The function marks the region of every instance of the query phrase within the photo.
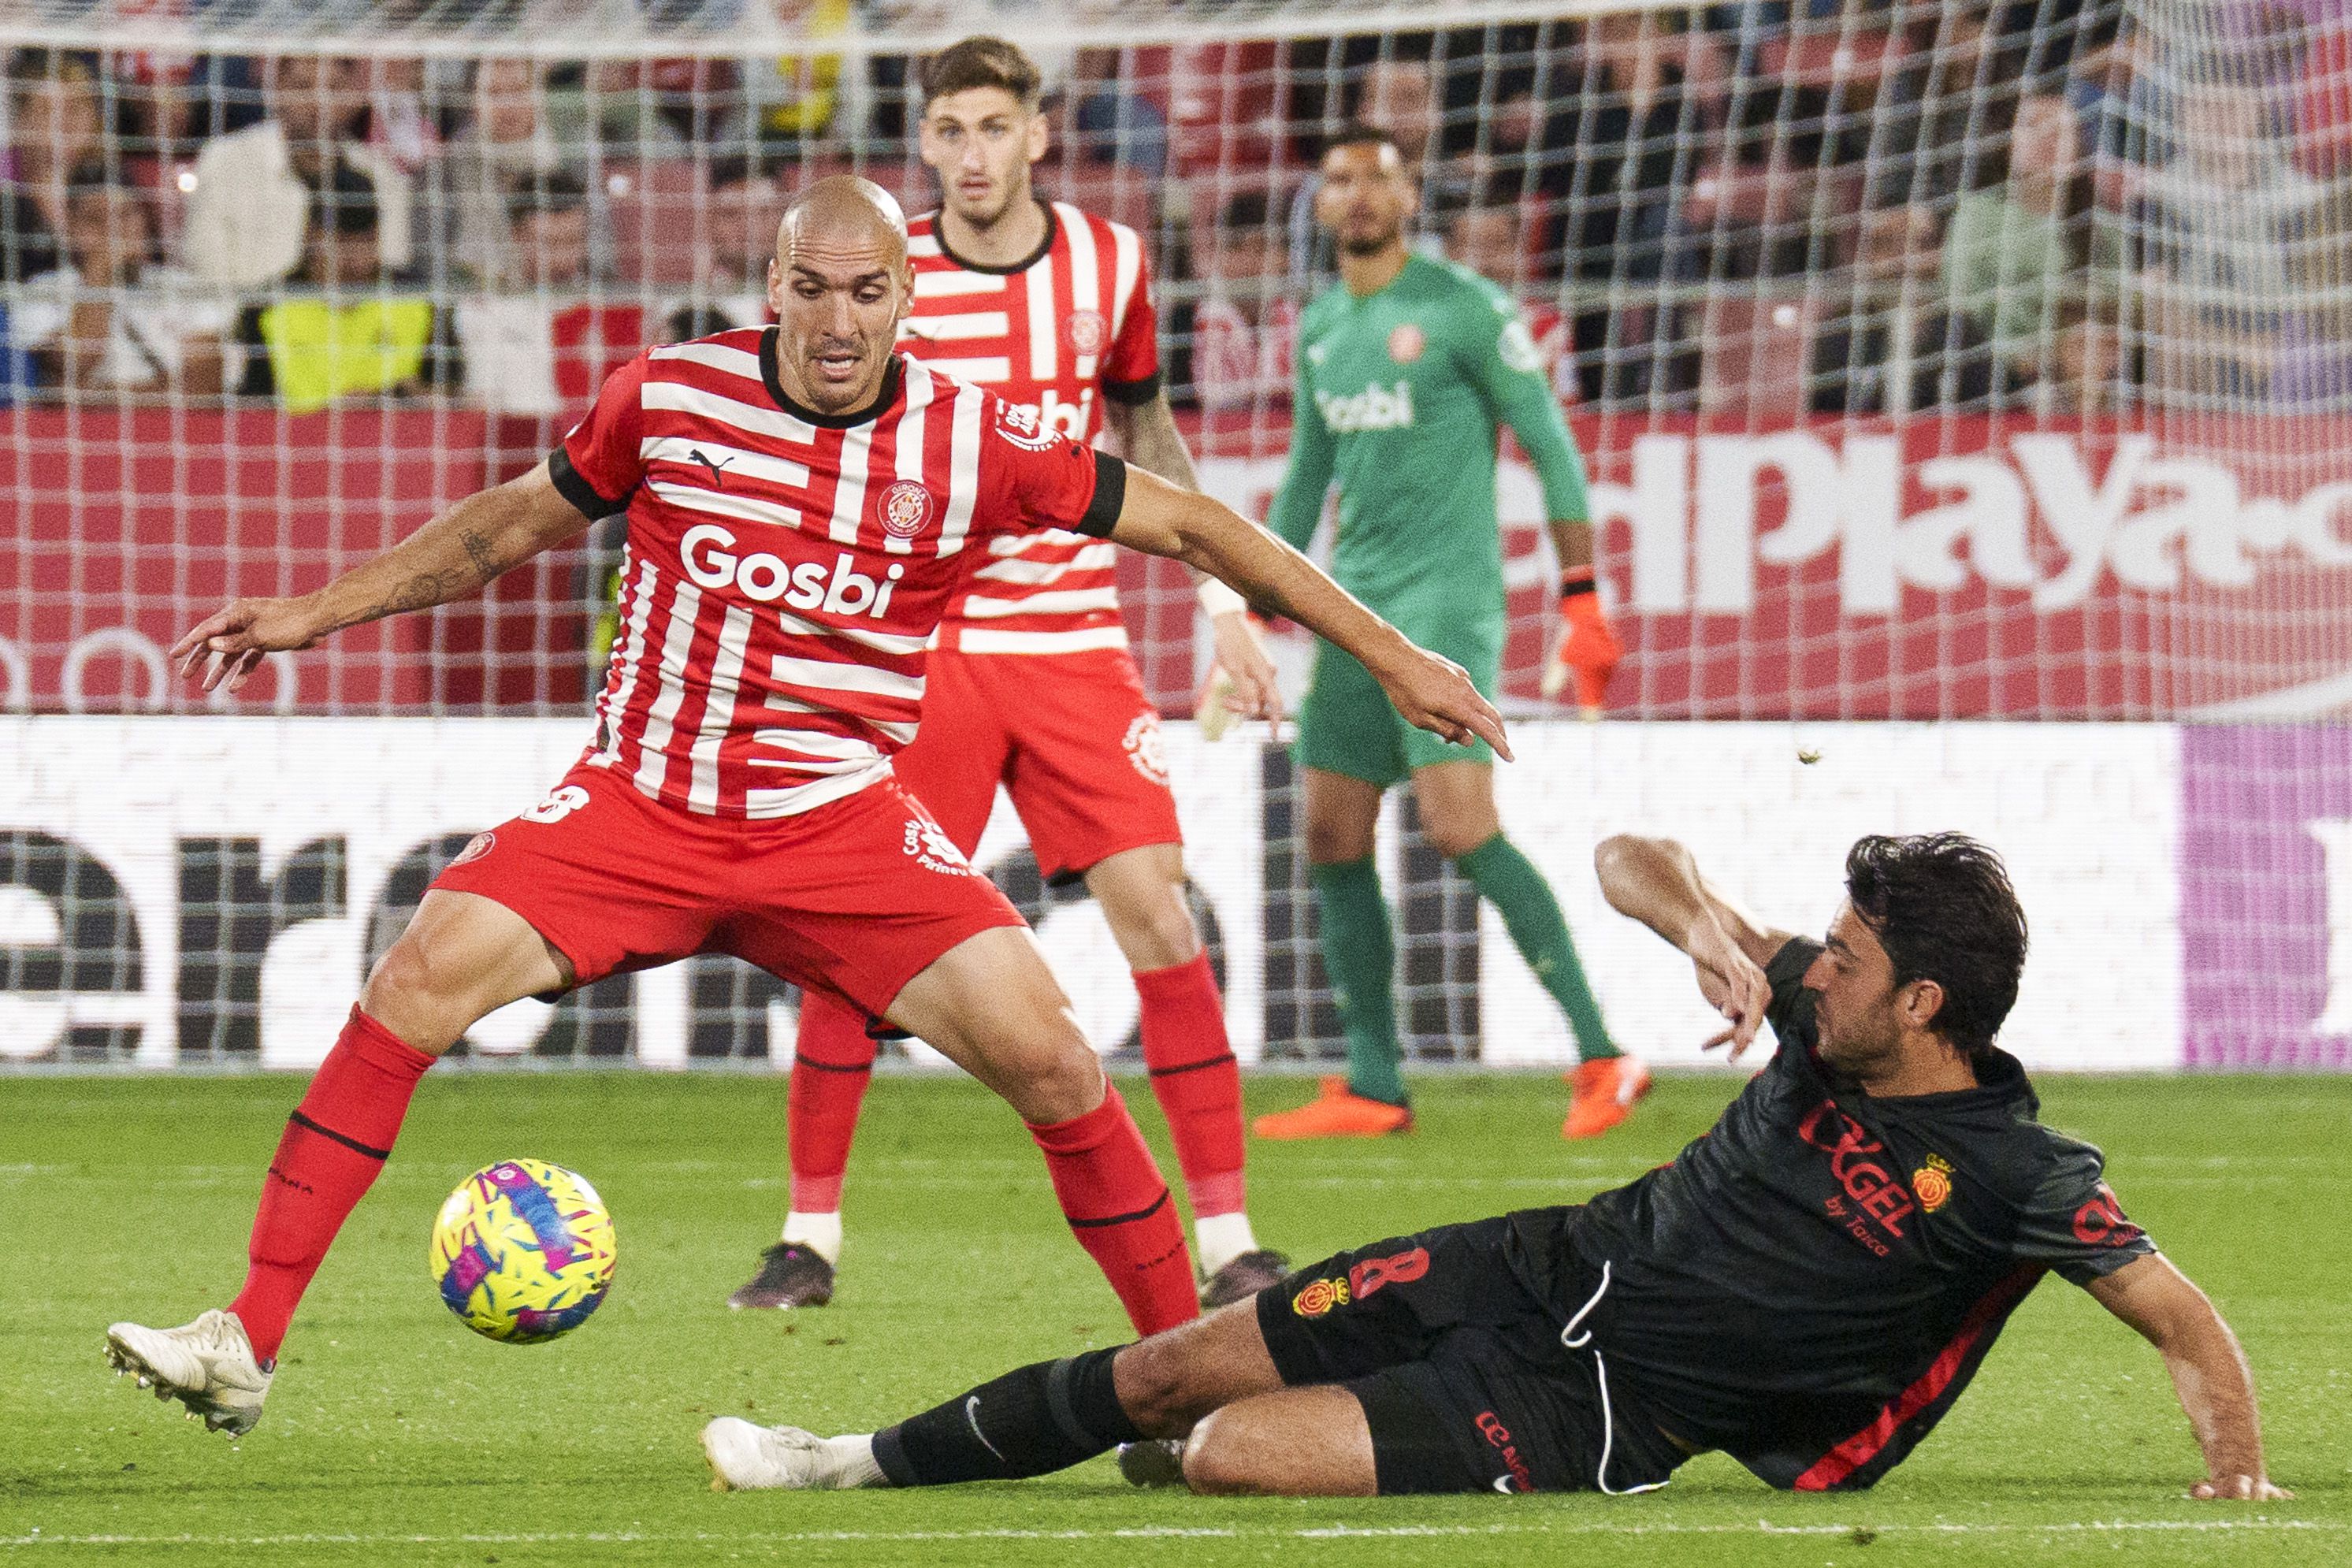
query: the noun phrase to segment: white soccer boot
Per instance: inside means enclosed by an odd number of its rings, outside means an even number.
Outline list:
[[[106,1355],[119,1375],[133,1373],[142,1388],[152,1388],[160,1400],[177,1399],[186,1406],[189,1419],[203,1419],[208,1430],[226,1432],[233,1439],[247,1435],[258,1421],[274,1372],[263,1370],[254,1354],[244,1327],[233,1312],[213,1309],[184,1326],[161,1330],[119,1321],[108,1330]]]
[[[788,1426],[766,1427],[732,1416],[714,1419],[702,1430],[701,1446],[713,1474],[713,1491],[763,1489],[844,1489],[888,1484],[873,1456],[870,1436],[863,1434],[825,1439],[803,1429]]]

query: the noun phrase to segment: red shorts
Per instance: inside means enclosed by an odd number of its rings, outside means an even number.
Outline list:
[[[706,952],[730,953],[793,984],[829,992],[879,1018],[910,979],[964,940],[985,930],[1024,923],[992,882],[971,869],[927,814],[889,780],[795,816],[759,821],[695,816],[653,801],[607,770],[582,764],[541,805],[480,837],[432,885],[488,898],[518,913],[571,962],[577,984]]]
[[[1123,648],[1052,655],[967,654],[942,647],[929,655],[921,720],[916,741],[893,759],[897,775],[968,856],[976,849],[1002,780],[1025,828],[1041,872],[1049,880],[1071,879],[1124,849],[1182,842],[1156,715],[1144,693],[1134,661]]]

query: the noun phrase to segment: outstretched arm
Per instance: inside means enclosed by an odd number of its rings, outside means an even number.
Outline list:
[[[2190,1489],[2196,1500],[2279,1500],[2293,1495],[2272,1484],[2266,1476],[2258,1411],[2250,1365],[2235,1336],[2202,1291],[2162,1255],[2143,1257],[2087,1285],[2088,1292],[2113,1314],[2137,1331],[2159,1351],[2204,1457],[2209,1477]]]
[[[1245,604],[1198,567],[1186,563],[1211,625],[1215,663],[1232,681],[1229,706],[1243,718],[1279,720],[1281,715],[1278,679],[1261,636],[1247,616]],[[1132,467],[1139,467],[1185,490],[1201,490],[1197,474],[1164,390],[1136,405],[1109,399],[1105,405],[1106,420],[1118,451]]]
[[[1129,468],[1118,517],[1108,536],[1120,544],[1194,565],[1240,592],[1250,602],[1295,620],[1359,659],[1408,721],[1457,743],[1484,738],[1505,761],[1512,757],[1499,715],[1475,688],[1460,667],[1417,646],[1339,586],[1290,545],[1208,497],[1181,490],[1146,471]]]
[[[1728,1027],[1705,1043],[1707,1049],[1728,1041],[1735,1059],[1751,1044],[1770,1004],[1770,989],[1762,969],[1792,935],[1767,927],[1701,878],[1688,848],[1675,840],[1621,835],[1603,840],[1595,850],[1596,874],[1611,907],[1643,923],[1692,959],[1703,995],[1728,1022]]]
[[[201,676],[202,689],[239,689],[266,653],[306,648],[341,628],[467,597],[515,564],[583,531],[591,521],[558,490],[545,462],[514,479],[468,497],[393,547],[309,595],[289,598],[239,599],[199,623],[176,643],[170,655],[186,679]]]

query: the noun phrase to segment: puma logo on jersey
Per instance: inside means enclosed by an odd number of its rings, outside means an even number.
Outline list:
[[[722,489],[721,471],[736,459],[731,456],[723,462],[714,460],[698,447],[689,448],[689,458],[706,467],[709,470],[712,488]]]
[[[718,524],[702,524],[688,530],[678,543],[687,577],[702,588],[737,588],[745,597],[762,604],[780,600],[793,609],[879,619],[887,616],[894,588],[907,569],[899,563],[889,566],[882,582],[854,570],[855,555],[840,552],[830,568],[815,560],[792,564],[773,553],[764,552],[738,556],[731,550],[738,541],[731,531]]]
[[[1337,396],[1318,389],[1316,394],[1317,406],[1328,429],[1336,435],[1412,427],[1414,423],[1411,382],[1401,377],[1391,388],[1376,384],[1353,395]]]

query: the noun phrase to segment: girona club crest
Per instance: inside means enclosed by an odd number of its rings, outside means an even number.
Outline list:
[[[900,540],[911,540],[919,534],[929,523],[933,512],[933,499],[926,487],[912,480],[899,480],[889,485],[881,494],[878,504],[881,525],[887,535]]]
[[[1415,322],[1402,322],[1393,328],[1387,340],[1387,352],[1392,362],[1401,365],[1409,365],[1418,361],[1426,351],[1427,340],[1424,331]]]
[[[1101,353],[1108,340],[1108,324],[1100,312],[1090,310],[1081,310],[1071,314],[1066,321],[1066,332],[1070,346],[1078,354],[1095,355]]]

